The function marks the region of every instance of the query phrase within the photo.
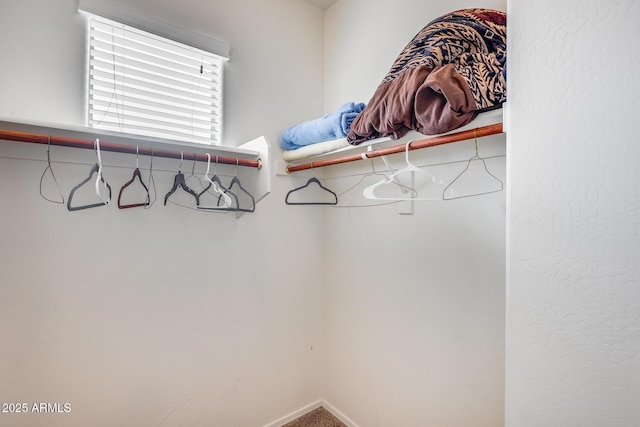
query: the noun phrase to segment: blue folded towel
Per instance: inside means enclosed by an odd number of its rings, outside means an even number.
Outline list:
[[[309,144],[346,137],[352,122],[355,118],[365,107],[365,103],[360,103],[348,102],[343,105],[336,112],[328,114],[320,118],[302,123],[291,127],[285,130],[281,137],[281,147],[286,150],[293,150]]]

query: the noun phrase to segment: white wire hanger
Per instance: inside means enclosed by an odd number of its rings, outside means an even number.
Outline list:
[[[442,200],[451,200],[488,194],[502,191],[505,188],[503,182],[489,171],[486,164],[485,159],[479,156],[477,137],[474,139],[475,145],[475,155],[468,160],[465,168],[443,190],[442,195]],[[470,168],[475,162],[481,163],[481,167],[476,167],[486,179],[478,179],[478,176],[472,179],[473,183],[471,191],[463,193],[454,188],[454,184],[459,183],[461,178],[470,171]]]
[[[151,199],[149,204],[145,206],[145,210],[151,208],[157,199],[157,192],[155,184],[155,181],[153,173],[153,165],[154,151],[152,147],[151,149],[151,153],[149,170],[149,174],[148,187],[153,190],[153,198]]]
[[[409,153],[411,141],[408,141],[405,147],[405,156],[406,166],[392,174],[388,177],[368,187],[363,190],[363,196],[368,199],[375,200],[390,200],[394,201],[413,200],[424,200],[426,201],[441,200],[440,192],[432,197],[420,197],[415,188],[406,186],[399,183],[398,177],[405,174],[417,172],[427,176],[429,181],[437,185],[444,186],[445,183],[440,180],[427,171],[412,163],[409,158]],[[404,191],[401,197],[382,196],[375,195],[375,190],[380,187],[391,185],[392,184],[411,189],[411,195]]]
[[[389,179],[387,174],[377,171],[375,167],[373,158],[369,158],[371,165],[371,170],[360,177],[359,181],[337,195],[341,200],[344,195],[352,191],[362,184],[367,178],[374,177],[381,177],[384,179]],[[387,205],[399,202],[395,200],[390,201],[386,201],[382,203],[369,203],[357,205],[337,205],[334,207],[371,207]],[[409,192],[414,198],[418,195],[417,191],[411,187],[402,184],[396,181],[392,181],[403,194]],[[391,174],[394,172],[384,156],[381,157]],[[367,156],[363,156],[363,158]]]
[[[52,137],[48,136],[47,159],[47,166],[43,172],[40,179],[40,195],[46,200],[50,202],[60,204],[64,204],[65,200],[53,170],[51,166],[50,149],[51,145],[51,138]],[[54,182],[60,197],[60,200],[56,200],[48,198],[43,192],[43,180],[48,170]]]
[[[195,153],[194,155],[192,166],[192,170],[190,175],[186,176],[185,181],[186,185],[198,194],[199,194],[206,188],[199,176],[195,174],[196,158]]]

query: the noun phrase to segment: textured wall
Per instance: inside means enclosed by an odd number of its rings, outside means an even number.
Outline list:
[[[534,2],[509,2],[509,100],[510,120],[507,130],[509,194],[508,199],[508,251],[506,416],[507,426],[628,426],[640,424],[640,284],[640,147],[637,134],[640,57],[639,31],[640,5],[637,1],[544,1]]]

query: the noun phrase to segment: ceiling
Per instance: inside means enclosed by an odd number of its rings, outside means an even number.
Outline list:
[[[325,10],[335,3],[338,0],[304,0],[320,8]]]

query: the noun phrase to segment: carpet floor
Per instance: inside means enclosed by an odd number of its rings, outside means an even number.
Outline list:
[[[348,427],[323,407],[320,407],[282,426],[283,427]]]

